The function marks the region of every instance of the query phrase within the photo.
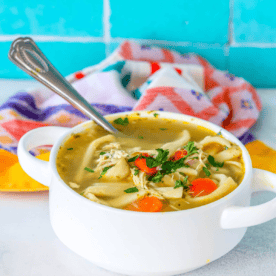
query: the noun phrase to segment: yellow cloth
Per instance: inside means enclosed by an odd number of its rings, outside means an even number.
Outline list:
[[[39,191],[48,190],[48,187],[41,184],[33,179],[24,172],[19,163],[17,156],[4,150],[0,149],[0,191],[5,192],[22,192]],[[37,156],[37,158],[45,161],[49,161],[49,157],[50,153],[48,152]]]
[[[29,191],[39,191],[48,190],[48,187],[41,184],[36,181],[26,174],[23,170],[18,162],[17,156],[4,150],[0,149],[0,191],[10,192]],[[257,140],[247,144],[246,147],[251,157],[253,167],[270,171],[276,174],[276,151],[273,149],[265,145],[263,142]],[[45,161],[49,161],[49,157],[50,153],[45,153],[36,157]]]
[[[262,142],[258,140],[246,144],[245,148],[246,147],[251,157],[252,163],[253,168],[256,168],[266,170],[271,172],[276,173],[276,151],[273,149],[269,147]]]

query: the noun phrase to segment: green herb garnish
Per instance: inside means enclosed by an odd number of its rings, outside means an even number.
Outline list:
[[[83,192],[81,193],[79,194],[82,195],[85,193]]]
[[[129,124],[129,122],[128,118],[123,119],[121,118],[117,118],[119,119],[115,119],[114,122],[114,123],[125,126]]]
[[[166,128],[160,128],[160,130],[164,130],[163,131],[168,129]]]
[[[100,152],[100,155],[102,155],[106,154],[106,152]]]
[[[160,114],[157,113],[154,113],[153,116],[156,117]]]
[[[207,163],[204,165],[208,168],[210,168],[210,165]]]
[[[184,176],[186,175],[182,172],[179,172],[179,175],[180,173],[183,177]]]
[[[73,148],[67,148],[67,150],[73,150]]]
[[[155,150],[159,153],[158,154],[155,158],[151,156],[140,156],[140,158],[142,158],[146,159],[146,163],[147,167],[152,168],[160,166],[160,170],[154,175],[149,176],[147,180],[157,183],[161,181],[164,175],[167,175],[176,172],[177,169],[184,167],[189,167],[188,165],[183,162],[187,159],[187,157],[193,154],[198,153],[198,148],[194,146],[194,142],[189,142],[184,148],[186,149],[187,153],[184,157],[176,161],[172,160],[168,160],[169,150],[159,149]]]
[[[189,176],[186,176],[183,181],[179,180],[176,180],[175,184],[174,189],[181,187],[185,188],[183,189],[188,189],[188,186],[184,185],[187,183],[188,177]]]
[[[184,164],[184,160],[186,159],[186,156],[176,161],[167,161],[163,163],[161,168],[163,173],[165,174],[169,174],[175,172],[176,172],[177,169],[184,167],[189,167],[188,165]]]
[[[183,187],[184,186],[181,180],[176,180],[175,184],[174,189],[181,187]]]
[[[209,163],[213,166],[216,167],[223,167],[224,163],[225,162],[216,162],[213,156],[209,155],[208,158]]]
[[[157,174],[149,177],[148,180],[157,183],[161,181],[164,175],[167,175],[177,171],[177,169],[184,167],[190,167],[184,163],[185,158],[186,160],[186,156],[176,161],[171,160],[167,160],[168,158],[169,150],[157,149],[155,149],[159,152],[156,158],[150,157],[142,157],[146,159],[146,165],[150,168],[161,166],[161,170],[158,171]]]
[[[89,172],[94,173],[94,170],[91,169],[87,167],[86,167],[83,169]]]
[[[157,158],[149,157],[148,157],[143,156],[141,157],[146,159],[146,165],[150,168],[156,167],[160,165],[166,161],[167,159],[168,153],[169,155],[169,150],[164,150],[160,148],[155,150],[159,153],[158,154],[156,157]]]
[[[149,177],[148,180],[154,182],[155,183],[159,183],[163,177],[165,175],[161,175],[163,174],[159,171],[154,175]]]
[[[220,130],[216,135],[219,135],[217,136],[222,135],[221,131]]]
[[[137,155],[133,157],[129,159],[128,158],[128,162],[133,162],[140,156],[138,155]]]
[[[112,165],[108,167],[105,167],[101,173],[99,178],[98,179],[102,178],[102,177],[110,168],[114,166],[115,165]]]
[[[129,188],[125,190],[124,191],[124,192],[129,193],[134,193],[139,191],[137,187],[131,187],[133,188]]]
[[[203,167],[203,171],[204,171],[207,177],[209,177],[211,174],[209,170],[205,167]]]
[[[227,148],[229,147],[225,146],[225,150],[229,149]]]
[[[134,176],[135,176],[139,174],[139,169],[135,169]]]
[[[187,155],[184,157],[186,158],[191,155],[197,153],[198,153],[198,149],[195,145],[194,147],[194,143],[193,141],[189,141],[187,145],[185,147],[184,145],[184,149],[187,151]]]
[[[144,139],[144,137],[142,136],[138,136],[139,139]]]

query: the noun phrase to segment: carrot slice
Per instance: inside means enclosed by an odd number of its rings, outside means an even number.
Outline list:
[[[142,212],[160,212],[163,206],[163,204],[161,200],[154,196],[148,196],[150,197],[145,197],[134,202],[130,204],[124,209],[128,210]]]
[[[187,151],[185,150],[178,150],[178,152],[177,150],[172,158],[172,160],[176,161],[186,156],[187,155]]]
[[[191,195],[194,197],[197,196],[203,196],[207,195],[211,193],[217,189],[217,186],[215,182],[210,179],[206,178],[200,178],[193,181],[192,180],[192,185],[190,188]]]
[[[136,159],[134,163],[137,168],[149,175],[152,175],[156,173],[157,171],[156,167],[150,168],[146,165],[146,159],[142,157],[140,157]],[[142,155],[142,156],[149,157],[149,155],[145,153],[143,154]]]

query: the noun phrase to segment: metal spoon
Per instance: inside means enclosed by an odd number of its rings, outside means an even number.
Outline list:
[[[93,120],[98,124],[108,131],[115,134],[115,133],[120,136],[121,133],[116,129],[99,113],[83,98],[61,74],[55,68],[41,51],[32,39],[28,37],[20,37],[13,41],[8,56],[11,61],[21,69],[34,78],[40,82],[59,95],[71,104],[77,109],[84,114]]]

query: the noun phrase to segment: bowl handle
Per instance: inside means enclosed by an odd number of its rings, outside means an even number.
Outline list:
[[[221,228],[227,229],[245,227],[256,225],[266,222],[276,217],[276,198],[275,198],[265,203],[255,206],[248,207],[232,206],[225,209],[222,214],[221,219]],[[263,191],[271,191],[276,193],[276,174],[264,170],[258,169],[253,169],[252,186],[252,192]]]
[[[43,127],[32,130],[26,133],[20,140],[18,146],[18,154],[19,162],[24,171],[30,176],[37,181],[44,185],[49,186],[50,182],[51,174],[49,166],[49,162],[44,161],[36,158],[29,153],[29,150],[38,146],[45,145],[53,145],[59,137],[64,134],[70,130],[70,128],[53,126]]]

